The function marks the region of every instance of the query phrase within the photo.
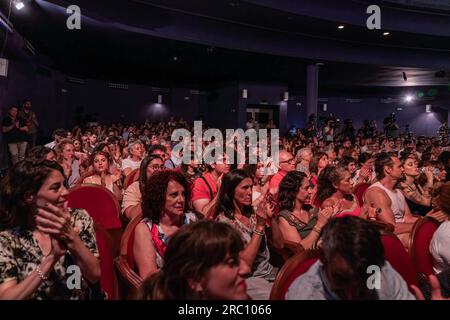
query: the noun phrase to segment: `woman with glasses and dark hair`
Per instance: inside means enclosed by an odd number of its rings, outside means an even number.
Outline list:
[[[125,217],[130,220],[136,216],[142,213],[141,203],[142,201],[142,194],[144,194],[144,189],[147,181],[150,176],[157,171],[164,170],[164,162],[162,158],[156,155],[150,155],[142,160],[139,172],[139,176],[138,180],[132,183],[125,191],[123,196],[122,207],[122,212]]]
[[[184,226],[174,235],[167,247],[164,264],[160,271],[147,278],[142,285],[138,299],[163,300],[218,300],[245,300],[249,298],[247,294],[245,278],[250,271],[249,267],[240,256],[245,244],[239,234],[232,227],[227,224],[208,220],[204,220]]]
[[[248,294],[254,299],[268,299],[272,285],[277,271],[269,262],[270,256],[268,245],[268,240],[265,231],[267,226],[271,224],[273,246],[280,249],[283,245],[283,239],[274,214],[275,205],[267,197],[255,211],[252,205],[252,189],[253,183],[252,178],[248,172],[242,169],[234,169],[224,176],[221,187],[219,191],[217,201],[211,209],[212,214],[207,214],[221,222],[228,223],[236,229],[244,240],[245,247],[241,254],[241,258],[250,266],[252,270],[250,276],[247,280]]]
[[[187,181],[181,173],[173,170],[164,170],[153,173],[147,180],[143,194],[142,207],[143,220],[137,225],[135,230],[133,252],[138,274],[144,278],[157,271],[164,265],[164,257],[168,241],[182,225],[191,223],[197,220],[197,216],[195,214],[188,212],[188,205],[190,198],[190,189]]]
[[[62,167],[54,161],[33,161],[25,160],[14,165],[0,184],[0,299],[14,300],[31,299],[88,299],[91,285],[98,283],[100,276],[100,263],[92,219],[85,210],[68,208],[66,197],[68,191],[64,186],[64,176]],[[74,264],[81,272],[80,287],[72,289],[68,287]]]

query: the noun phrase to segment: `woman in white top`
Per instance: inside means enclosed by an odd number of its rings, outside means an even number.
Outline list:
[[[450,268],[450,221],[448,221],[450,214],[450,182],[446,182],[435,190],[434,195],[435,195],[432,199],[432,204],[433,210],[439,212],[439,211],[447,216],[447,220],[442,223],[434,234],[430,246],[430,251],[433,258],[434,272],[439,273],[446,269]]]
[[[128,149],[128,151],[129,157],[123,160],[122,161],[122,171],[125,177],[129,174],[135,169],[139,168],[144,154],[144,147],[142,143],[138,140],[129,144]]]
[[[91,165],[93,169],[92,175],[85,177],[82,184],[87,183],[100,185],[105,187],[113,193],[116,197],[118,201],[121,201],[122,193],[120,183],[120,179],[117,175],[113,175],[109,172],[110,164],[110,155],[103,151],[97,151],[92,154],[90,160]]]

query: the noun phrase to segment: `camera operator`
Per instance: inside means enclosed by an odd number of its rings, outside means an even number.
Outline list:
[[[395,113],[391,113],[389,117],[385,118],[383,122],[384,124],[384,130],[387,137],[395,137],[397,136],[397,132],[399,128],[399,126],[394,122],[396,122],[396,118]]]

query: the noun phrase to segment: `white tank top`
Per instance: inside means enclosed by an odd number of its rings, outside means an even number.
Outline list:
[[[391,200],[391,209],[394,215],[395,221],[396,223],[400,223],[404,222],[405,209],[405,205],[406,203],[405,198],[401,191],[398,190],[392,191],[383,186],[378,180],[377,182],[373,184],[368,188],[377,187],[383,190]]]

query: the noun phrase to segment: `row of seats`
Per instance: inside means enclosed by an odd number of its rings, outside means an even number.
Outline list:
[[[101,186],[84,184],[70,189],[68,196],[69,207],[86,209],[92,215],[100,257],[100,261],[102,273],[100,283],[101,287],[108,295],[109,299],[132,299],[143,280],[135,272],[134,258],[132,252],[135,228],[143,216],[137,216],[129,222],[123,232],[120,217],[120,208],[116,198],[109,190]],[[439,224],[435,219],[424,217],[418,220],[414,226],[411,234],[408,252],[398,238],[392,233],[394,229],[392,225],[372,221],[380,229],[385,250],[385,258],[403,277],[409,285],[417,285],[419,281],[423,281],[428,275],[433,274],[433,265],[429,247],[432,237]],[[288,244],[280,253],[282,267],[274,284],[271,296],[272,299],[283,299],[289,285],[300,275],[307,271],[312,264],[318,259],[319,250],[302,250],[300,246]]]

